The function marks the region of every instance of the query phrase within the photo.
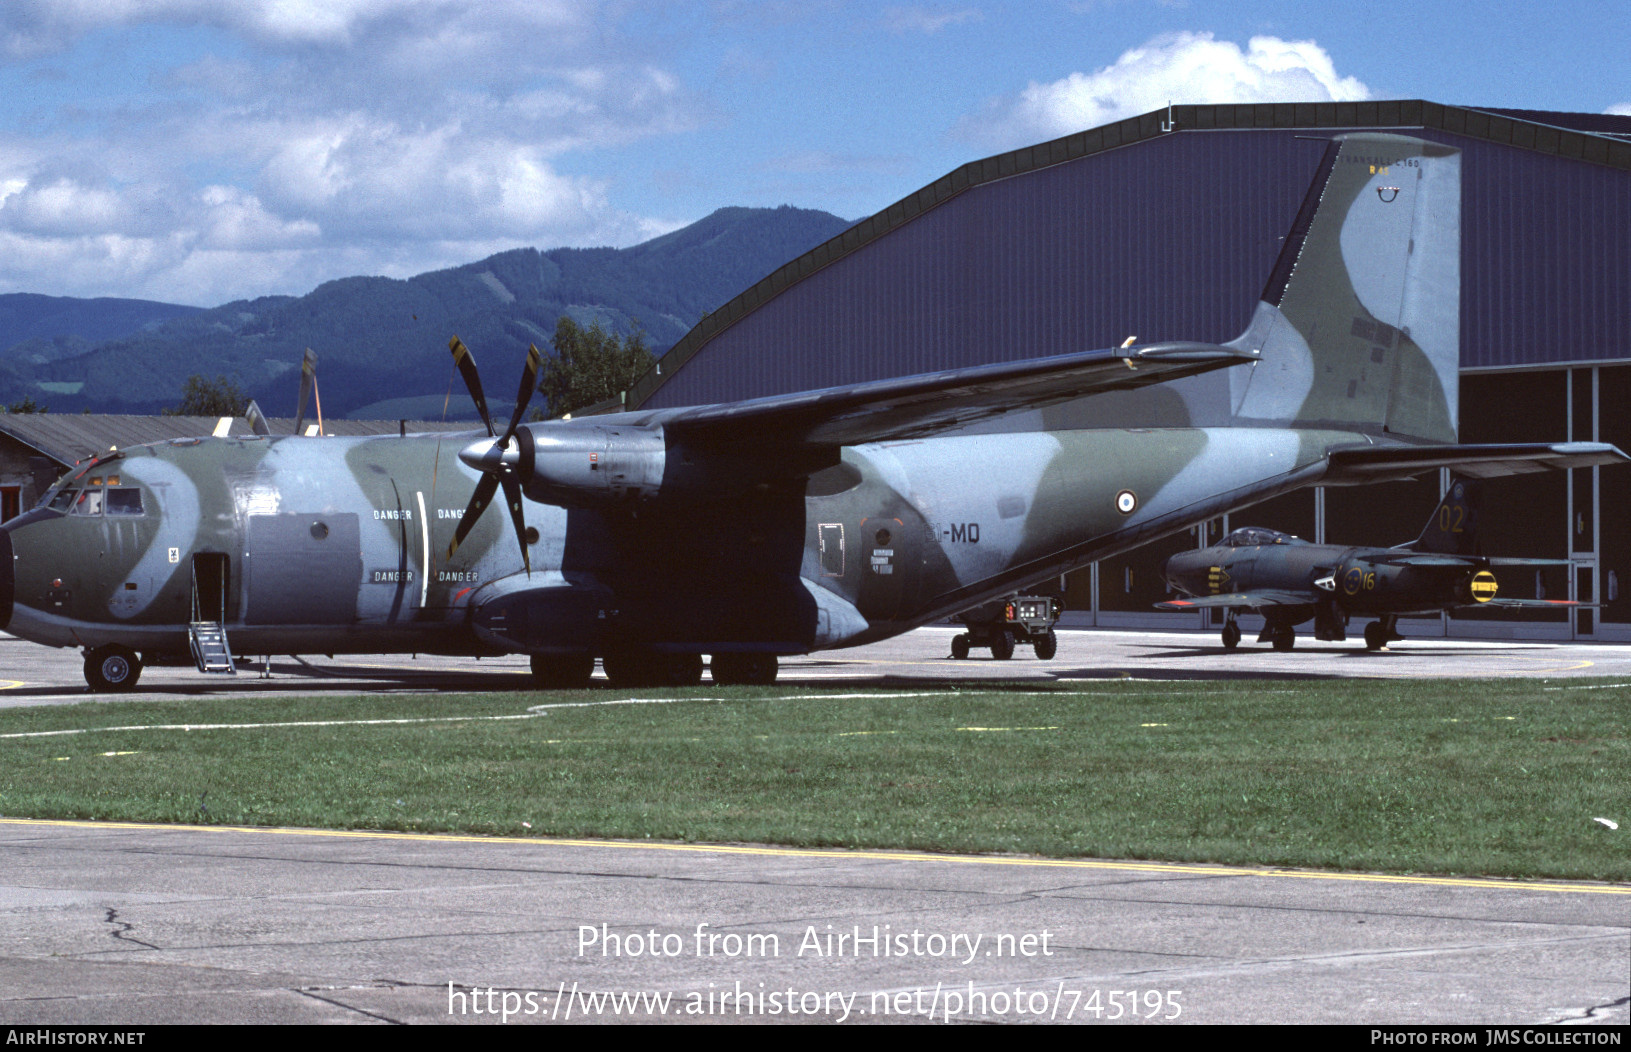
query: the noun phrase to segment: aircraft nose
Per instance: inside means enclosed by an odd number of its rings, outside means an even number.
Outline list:
[[[0,630],[7,628],[12,612],[15,586],[14,553],[9,530],[0,529]]]

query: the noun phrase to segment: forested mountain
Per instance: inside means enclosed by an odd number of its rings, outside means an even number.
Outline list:
[[[38,363],[84,353],[101,343],[155,327],[171,319],[198,312],[201,308],[143,300],[108,298],[82,299],[22,293],[0,295],[0,361],[14,360]]]
[[[642,326],[650,346],[660,354],[702,317],[781,265],[840,232],[850,224],[828,213],[784,207],[774,209],[724,208],[688,227],[627,249],[515,249],[481,261],[404,280],[360,276],[328,282],[302,297],[265,297],[187,313],[97,343],[85,353],[49,360],[26,356],[0,357],[0,404],[30,394],[54,411],[149,412],[177,404],[183,382],[192,374],[231,376],[254,396],[269,414],[293,414],[300,357],[308,345],[318,352],[321,397],[328,415],[438,416],[451,376],[447,341],[457,333],[477,356],[490,400],[508,401],[528,343],[547,351],[560,315],[623,332]]]

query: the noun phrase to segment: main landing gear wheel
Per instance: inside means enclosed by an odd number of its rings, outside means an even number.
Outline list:
[[[992,657],[997,660],[1007,660],[1012,658],[1015,647],[1015,642],[1013,634],[1006,630],[1002,630],[994,637],[991,645]]]
[[[1364,630],[1364,638],[1367,649],[1374,650],[1386,649],[1389,637],[1388,633],[1382,622],[1378,621],[1367,625]]]
[[[1290,626],[1284,626],[1274,629],[1271,638],[1271,643],[1274,650],[1279,651],[1289,651],[1293,649],[1295,644],[1295,630]]]
[[[721,653],[712,655],[710,662],[710,671],[713,682],[720,685],[769,685],[775,682],[778,670],[778,658],[772,654],[746,653]]]
[[[1057,636],[1053,629],[1049,629],[1034,641],[1034,651],[1037,658],[1041,660],[1050,660],[1054,658],[1057,652]]]
[[[581,689],[589,686],[594,669],[594,658],[592,654],[547,655],[534,653],[531,657],[531,667],[536,688],[546,690]]]
[[[968,633],[960,633],[954,637],[951,643],[951,654],[954,659],[963,660],[968,658],[970,650],[970,642]]]
[[[135,688],[142,670],[142,664],[136,653],[128,648],[117,644],[110,644],[90,650],[86,653],[84,663],[84,675],[93,692],[128,692]]]
[[[703,667],[701,654],[671,654],[639,649],[611,651],[602,657],[603,669],[614,687],[629,688],[693,686],[701,682]]]
[[[1231,650],[1236,648],[1240,641],[1242,636],[1241,630],[1237,622],[1230,620],[1222,627],[1221,639],[1224,647]]]

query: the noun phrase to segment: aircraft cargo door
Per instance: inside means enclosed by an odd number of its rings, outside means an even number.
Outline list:
[[[244,573],[247,596],[244,623],[290,625],[351,624],[356,620],[359,590],[362,584],[359,517],[354,513],[250,515]]]

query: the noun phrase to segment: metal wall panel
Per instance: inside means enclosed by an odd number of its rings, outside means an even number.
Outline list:
[[[1131,334],[1146,342],[1168,339],[1228,340],[1243,330],[1322,153],[1323,143],[1286,133],[1222,131],[1173,135],[974,187],[797,283],[711,340],[645,404],[653,408],[832,386],[932,370],[1114,346]]]
[[[1146,342],[1168,339],[1227,341],[1243,329],[1319,159],[1326,130],[1183,130],[974,186],[914,217],[780,291],[702,345],[645,403],[649,407],[687,405],[817,388],[940,369],[1114,346],[1131,334]],[[1631,174],[1621,169],[1441,130],[1382,128],[1444,142],[1464,150],[1462,357],[1463,368],[1522,368],[1584,361],[1631,360]],[[1481,136],[1500,118],[1475,114]]]

